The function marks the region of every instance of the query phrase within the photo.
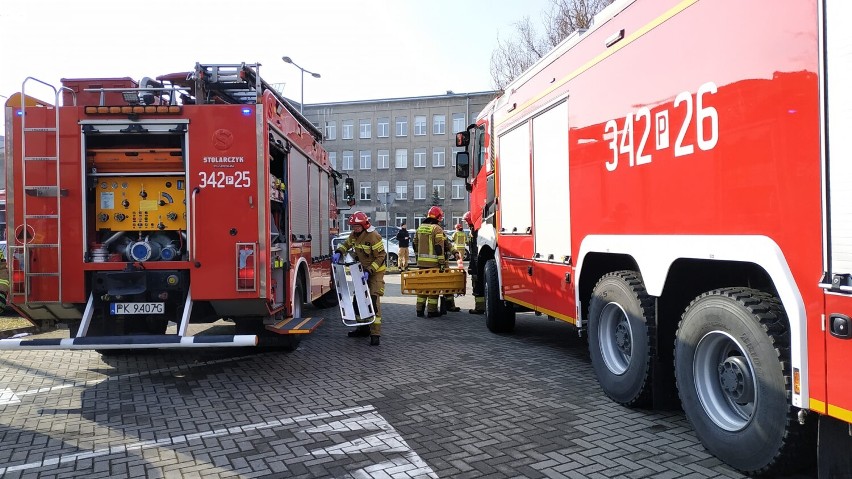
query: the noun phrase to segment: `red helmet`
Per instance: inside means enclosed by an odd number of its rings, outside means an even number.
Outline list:
[[[428,210],[427,215],[428,216],[426,217],[435,219],[439,221],[443,219],[444,214],[441,208],[437,206],[433,206]]]
[[[465,212],[462,219],[463,219],[464,223],[465,221],[468,225],[472,225],[473,224],[470,211],[466,211],[468,212]]]
[[[367,229],[370,225],[370,221],[367,215],[360,211],[355,211],[348,219],[348,225],[360,225]]]
[[[455,229],[456,227],[456,230],[460,231],[464,228],[463,227],[461,223],[457,223],[459,224],[456,224]]]

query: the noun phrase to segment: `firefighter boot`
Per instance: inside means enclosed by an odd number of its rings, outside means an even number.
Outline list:
[[[359,326],[353,330],[348,332],[347,335],[349,337],[366,337],[370,335],[370,330],[369,326]]]
[[[475,296],[475,309],[470,309],[467,311],[471,314],[485,314],[485,298],[482,296]]]
[[[458,312],[462,309],[461,308],[455,305],[454,298],[451,296],[445,296],[444,301],[446,305],[446,311],[449,312]]]
[[[370,335],[370,346],[379,346],[380,344],[380,336],[376,335]]]

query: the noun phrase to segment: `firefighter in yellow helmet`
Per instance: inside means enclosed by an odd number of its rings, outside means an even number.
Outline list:
[[[363,268],[366,281],[370,291],[373,308],[375,314],[374,321],[370,326],[360,326],[348,333],[348,337],[363,337],[370,336],[370,346],[378,346],[380,342],[382,320],[381,315],[380,297],[384,295],[384,275],[386,268],[386,253],[383,240],[380,233],[372,226],[366,214],[360,211],[355,211],[348,220],[348,224],[352,226],[352,231],[347,239],[339,245],[333,256],[333,262],[338,263],[342,255],[346,253],[350,248],[354,250],[356,258]],[[359,322],[365,322],[359,318],[355,318]]]
[[[439,268],[446,268],[447,254],[456,254],[455,250],[439,224],[443,218],[443,212],[439,206],[432,206],[427,213],[427,217],[417,229],[413,241],[413,245],[417,260],[417,264],[420,269]],[[441,315],[438,306],[438,296],[417,295],[416,311],[417,317],[437,317]],[[460,309],[454,306],[452,295],[444,296],[448,311],[457,311]]]

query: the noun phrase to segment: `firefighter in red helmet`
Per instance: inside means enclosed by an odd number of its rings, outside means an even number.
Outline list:
[[[374,321],[369,327],[362,325],[347,334],[351,337],[361,337],[370,336],[370,345],[378,346],[380,342],[382,320],[381,315],[380,298],[384,293],[384,275],[386,268],[386,253],[382,237],[371,224],[366,214],[360,211],[356,211],[348,218],[348,224],[352,226],[352,231],[347,239],[339,245],[332,258],[335,263],[339,262],[342,255],[351,248],[364,271],[364,276],[370,291],[373,308],[375,314]],[[362,322],[357,316],[356,321]]]
[[[467,310],[471,314],[484,314],[485,310],[485,302],[484,291],[478,266],[477,255],[478,257],[477,237],[478,233],[474,228],[474,224],[469,210],[464,214],[462,219],[468,226],[471,233],[468,240],[469,262],[468,269],[471,279],[472,291],[475,303],[474,309]]]
[[[458,255],[439,223],[443,220],[443,212],[439,206],[432,206],[428,211],[425,219],[417,229],[413,241],[413,245],[417,260],[417,264],[420,269],[438,268],[442,270],[446,267],[447,255]],[[438,296],[417,295],[416,311],[417,317],[437,317],[441,315],[438,306]],[[445,303],[448,311],[459,311],[454,305],[452,294],[444,297]]]

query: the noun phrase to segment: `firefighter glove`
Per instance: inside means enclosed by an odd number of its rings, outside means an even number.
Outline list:
[[[366,283],[368,280],[370,275],[369,271],[364,271],[362,274],[362,280]]]
[[[339,252],[335,252],[332,256],[332,262],[336,264],[339,264],[341,259],[341,253]]]

